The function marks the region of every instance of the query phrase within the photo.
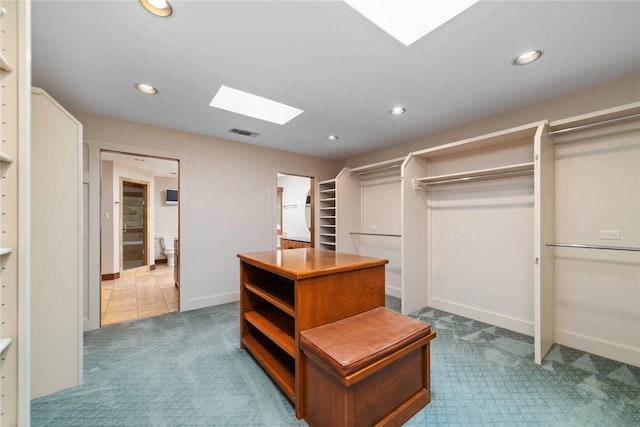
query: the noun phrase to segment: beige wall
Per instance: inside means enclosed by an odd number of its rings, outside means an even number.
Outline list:
[[[456,141],[506,129],[517,126],[543,120],[552,121],[626,104],[640,100],[640,74],[635,74],[608,83],[560,97],[513,110],[485,119],[455,127],[445,131],[430,135],[426,135],[422,138],[346,159],[340,162],[341,166],[355,167],[404,156],[412,152],[442,144]]]
[[[89,148],[89,218],[90,250],[99,247],[100,223],[100,150],[104,149],[162,157],[180,161],[180,182],[181,296],[181,310],[190,310],[237,300],[239,296],[237,253],[276,249],[275,216],[276,172],[283,172],[316,177],[316,182],[334,177],[338,171],[337,162],[333,161],[162,128],[81,112],[73,112],[83,125],[85,142]],[[89,281],[85,290],[90,306],[89,313],[99,313],[99,294],[100,260],[99,254],[89,252]],[[100,322],[95,314],[85,320],[85,330],[97,328]]]

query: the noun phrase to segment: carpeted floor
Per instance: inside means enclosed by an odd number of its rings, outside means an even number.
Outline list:
[[[307,425],[295,417],[293,407],[250,356],[239,348],[239,303],[229,304],[183,313],[176,313],[109,326],[85,334],[84,385],[32,401],[32,426],[284,426]],[[640,369],[562,346],[554,346],[542,365],[533,364],[533,338],[444,312],[426,308],[412,315],[431,323],[438,335],[431,345],[432,365],[432,402],[409,421],[406,426],[640,426]],[[387,305],[396,309],[400,306],[398,299],[389,297]]]

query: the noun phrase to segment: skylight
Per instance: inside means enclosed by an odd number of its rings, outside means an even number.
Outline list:
[[[303,112],[302,110],[265,98],[222,85],[209,105],[213,107],[278,124],[283,125]]]
[[[478,0],[343,0],[351,7],[403,44],[408,46],[451,19],[473,5]]]

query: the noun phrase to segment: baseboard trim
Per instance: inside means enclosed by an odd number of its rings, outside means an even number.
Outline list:
[[[533,322],[528,322],[524,320],[511,317],[501,314],[484,310],[477,308],[468,306],[437,298],[430,298],[429,307],[435,308],[441,310],[480,321],[530,336],[534,336],[534,327]]]
[[[401,289],[399,288],[388,286],[385,287],[385,292],[386,294],[394,297],[401,298],[402,294]]]
[[[239,301],[240,297],[239,291],[224,294],[214,295],[197,298],[190,299],[186,301],[181,300],[181,304],[180,307],[181,311],[188,311],[212,306],[224,304],[231,302]]]
[[[621,362],[632,366],[640,367],[640,349],[626,346],[594,338],[564,330],[555,329],[555,339],[556,343],[573,348]]]
[[[120,277],[120,273],[118,272],[114,273],[106,274],[101,275],[101,280],[103,281],[119,279]]]
[[[156,265],[155,264],[152,264],[149,266],[149,270],[152,271],[156,269]]]

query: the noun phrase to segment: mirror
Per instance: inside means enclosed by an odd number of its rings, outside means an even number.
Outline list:
[[[275,209],[276,223],[277,247],[279,247],[281,239],[294,240],[305,243],[312,243],[313,216],[312,197],[313,178],[308,176],[304,176],[281,173],[277,173],[276,190],[276,205]]]

